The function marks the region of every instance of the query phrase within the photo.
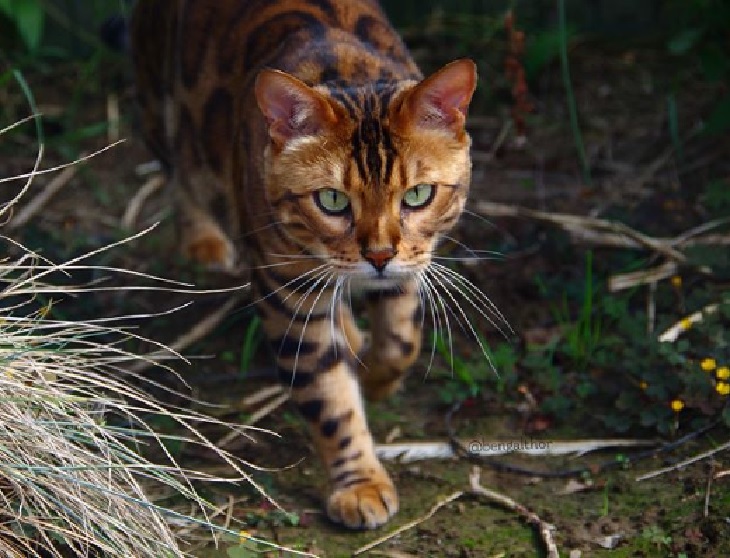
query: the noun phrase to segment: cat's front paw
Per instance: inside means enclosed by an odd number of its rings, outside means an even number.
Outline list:
[[[352,529],[373,529],[387,522],[398,510],[398,497],[392,481],[383,473],[382,478],[370,480],[353,486],[335,489],[328,499],[327,512],[331,520]]]
[[[203,235],[190,239],[184,244],[183,251],[188,258],[214,271],[230,271],[234,268],[235,260],[235,252],[232,244],[227,238],[219,234],[211,234]]]

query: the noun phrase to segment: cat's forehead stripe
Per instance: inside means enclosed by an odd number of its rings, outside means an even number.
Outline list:
[[[331,95],[344,105],[356,124],[351,140],[352,158],[355,163],[361,181],[378,188],[389,183],[392,178],[396,157],[396,151],[386,121],[389,106],[396,88],[394,84],[379,83],[367,88],[348,89],[332,88]]]

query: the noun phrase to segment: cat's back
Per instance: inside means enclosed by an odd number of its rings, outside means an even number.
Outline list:
[[[384,65],[403,78],[418,76],[418,72],[397,32],[391,27],[378,3],[372,0],[139,0],[131,26],[133,50],[136,66],[146,68],[148,81],[158,81],[157,91],[165,84],[172,89],[172,80],[179,79],[184,87],[193,88],[197,83],[244,78],[246,74],[264,67],[278,68],[295,74],[304,74],[305,81],[313,83],[335,79],[348,79],[359,71],[365,80],[379,77],[375,70]],[[369,61],[378,68],[366,68]]]
[[[199,159],[217,161],[218,146],[207,157],[205,151],[221,141],[220,132],[232,131],[230,122],[250,120],[246,106],[252,105],[251,91],[256,74],[264,67],[284,70],[311,85],[331,81],[354,85],[380,80],[420,79],[420,73],[398,34],[389,23],[377,1],[368,0],[138,0],[130,31],[143,131],[148,143],[159,158],[170,166],[175,143],[194,136],[201,142]],[[243,106],[241,114],[236,112],[236,105]]]

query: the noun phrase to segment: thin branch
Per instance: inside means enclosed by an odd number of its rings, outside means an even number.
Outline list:
[[[469,476],[470,486],[470,492],[484,497],[488,500],[520,515],[529,523],[538,528],[541,537],[547,551],[548,558],[559,558],[559,552],[553,537],[554,526],[542,520],[538,515],[526,508],[526,507],[505,495],[483,487],[480,483],[480,478],[481,468],[474,466]]]
[[[671,466],[660,469],[654,471],[640,476],[636,478],[636,481],[642,481],[650,479],[672,471],[678,470],[696,462],[707,458],[720,452],[730,448],[730,441],[729,441],[715,448],[689,458]]]
[[[422,523],[432,517],[439,509],[464,495],[465,491],[457,491],[440,500],[423,516],[403,525],[397,529],[355,550],[353,556],[359,555],[385,542],[410,529]]]
[[[702,322],[705,316],[717,312],[720,304],[714,303],[706,306],[700,310],[689,315],[677,322],[660,335],[658,339],[661,342],[675,342],[681,334],[691,328],[693,324]]]

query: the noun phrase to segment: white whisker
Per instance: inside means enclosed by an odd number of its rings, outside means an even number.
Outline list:
[[[300,333],[299,340],[292,371],[292,386],[293,384],[298,364],[300,350],[303,342],[304,335],[312,313],[316,307],[319,300],[324,292],[326,291],[329,284],[335,274],[330,272],[324,284],[315,298],[310,307],[304,322]],[[321,281],[321,278],[315,285]]]
[[[466,314],[452,293],[443,282],[442,279],[453,286],[453,283],[445,275],[438,275],[437,270],[429,268],[431,276],[437,284],[441,286],[448,297],[461,315],[468,328],[479,345],[483,354],[487,360],[488,363],[497,376],[500,376],[494,365],[490,355],[476,331],[474,327],[468,319]],[[453,352],[452,354],[452,367],[453,365]]]
[[[498,321],[505,325],[508,329],[510,334],[514,335],[516,334],[506,318],[496,306],[475,284],[459,273],[443,265],[434,262],[431,267],[432,271],[437,271],[443,276],[451,279],[450,283],[460,292],[462,287],[471,297],[465,295],[465,299],[494,327],[506,338],[509,337],[500,326],[497,322]],[[491,315],[488,315],[486,310],[482,309],[476,303],[478,302],[484,304],[489,310]]]
[[[262,301],[288,287],[292,284],[306,277],[315,273],[324,268],[330,267],[328,266],[330,265],[325,263],[305,272],[290,280],[286,283],[280,286],[274,290],[254,301],[250,303],[249,307],[250,306]],[[288,295],[284,300],[290,296],[297,291],[299,287]],[[308,281],[304,283],[305,285]]]
[[[432,314],[435,319],[436,335],[439,335],[441,325],[441,319],[440,315],[443,314],[444,323],[446,327],[449,348],[451,369],[453,375],[453,346],[452,333],[445,303],[435,287],[428,273],[428,267],[422,275],[422,279],[427,286],[431,296],[432,304]],[[432,352],[432,360],[434,355],[436,346],[436,337],[434,337]]]

